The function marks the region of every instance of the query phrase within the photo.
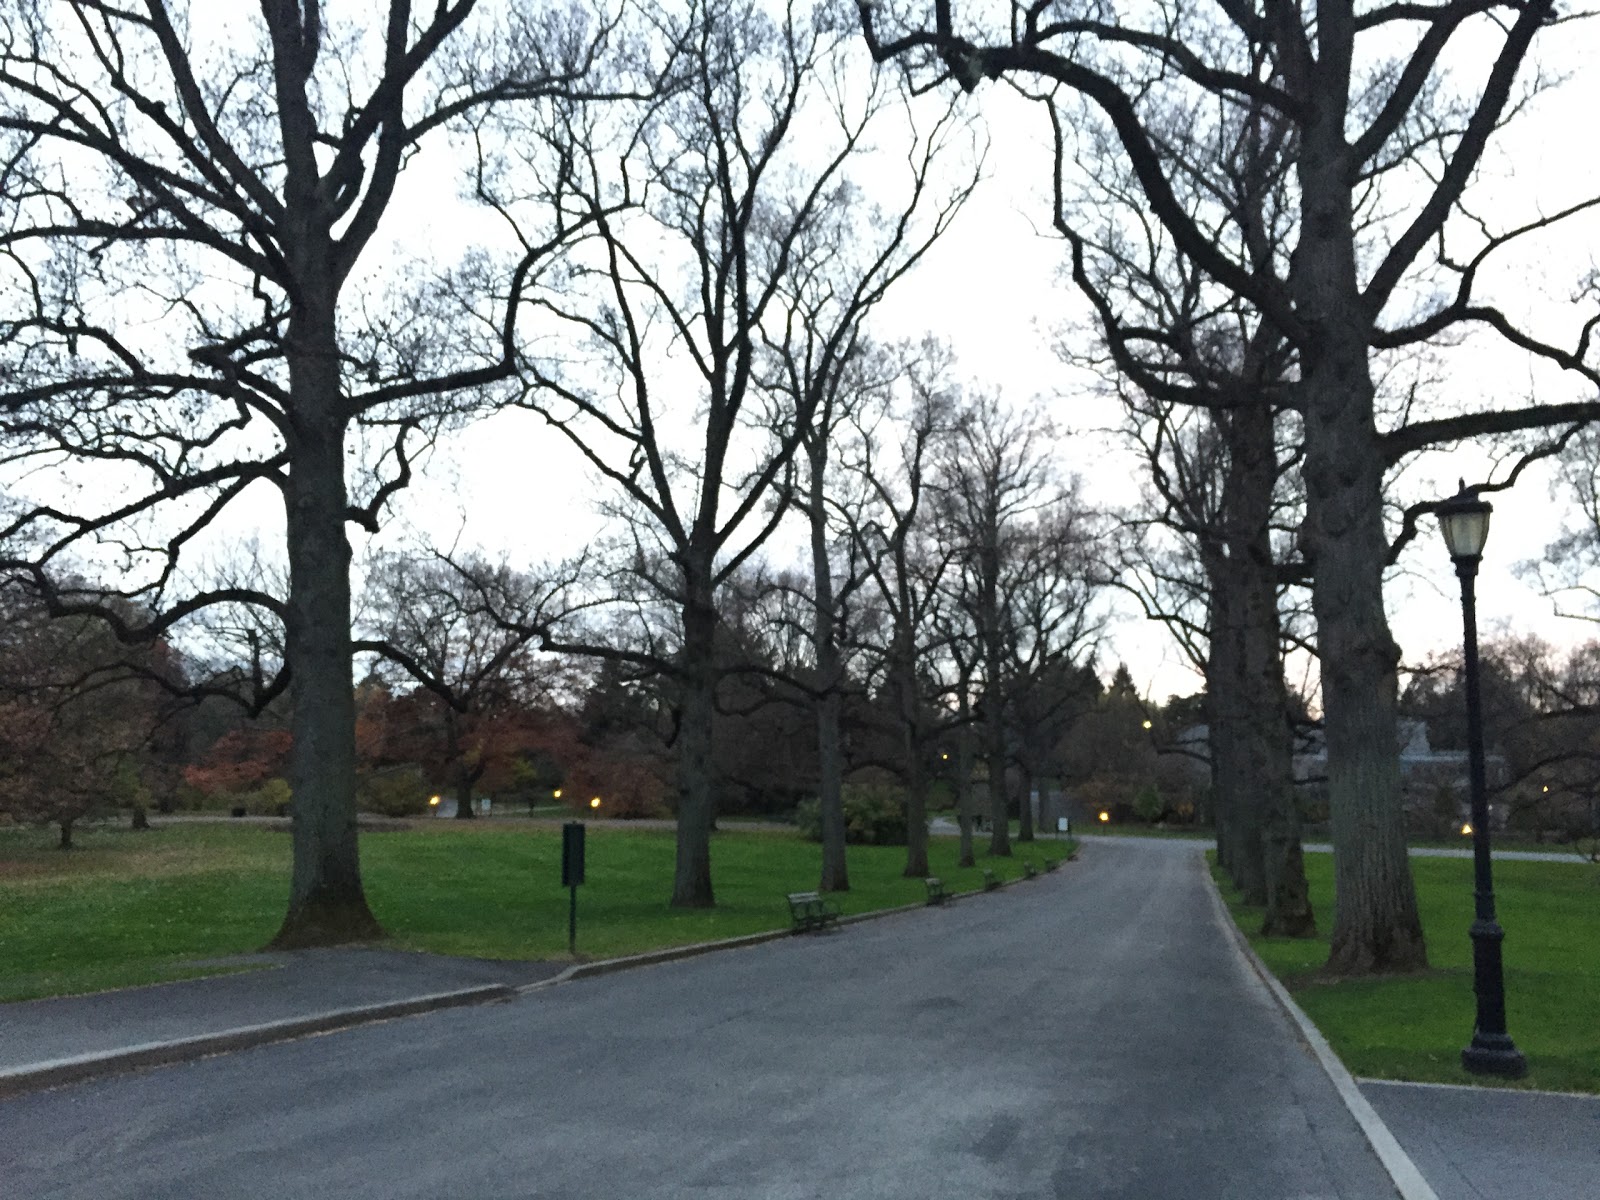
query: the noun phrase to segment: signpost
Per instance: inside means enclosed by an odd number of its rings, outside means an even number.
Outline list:
[[[1070,833],[1069,819],[1067,816],[1058,816],[1056,823],[1056,830],[1058,837]]]
[[[575,955],[576,937],[576,903],[577,887],[584,882],[585,856],[585,825],[580,822],[566,822],[563,827],[562,860],[562,885],[570,890],[569,913],[569,952]]]

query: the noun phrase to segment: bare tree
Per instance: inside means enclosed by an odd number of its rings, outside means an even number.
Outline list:
[[[685,84],[634,127],[605,122],[590,108],[567,106],[553,122],[524,132],[525,163],[494,181],[507,219],[518,221],[525,182],[564,193],[574,220],[591,221],[594,235],[564,259],[570,287],[530,298],[520,321],[529,359],[526,405],[544,416],[613,492],[609,512],[626,523],[629,559],[649,569],[642,585],[676,614],[677,644],[647,656],[652,667],[671,673],[678,698],[678,841],[672,905],[701,908],[713,904],[709,835],[714,813],[712,742],[719,674],[716,652],[718,590],[755,554],[784,516],[798,449],[859,335],[860,321],[948,223],[961,197],[930,194],[930,165],[956,128],[945,106],[909,141],[904,196],[882,214],[866,207],[852,175],[880,118],[905,109],[899,90],[853,72],[850,31],[830,20],[826,8],[795,2],[775,12],[751,0],[688,0],[656,10],[654,37],[683,48]],[[805,358],[789,389],[768,387],[771,346]]]
[[[497,722],[528,709],[553,674],[537,653],[537,631],[571,615],[565,599],[581,573],[582,561],[559,565],[541,579],[470,555],[450,561],[431,554],[388,553],[375,558],[368,571],[354,649],[378,653],[383,662],[417,682],[436,703],[437,765],[455,791],[458,819],[473,817],[473,790],[489,765],[488,746]]]
[[[408,0],[338,12],[316,0],[266,0],[236,21],[154,0],[135,7],[94,0],[19,0],[0,31],[0,135],[6,150],[0,197],[7,320],[1,328],[5,461],[16,473],[47,468],[90,483],[63,506],[59,487],[22,506],[5,528],[5,569],[33,578],[56,612],[99,614],[126,640],[159,636],[217,602],[253,605],[283,627],[285,659],[268,688],[288,688],[293,701],[294,862],[288,912],[274,943],[289,946],[364,938],[380,932],[363,896],[356,848],[348,526],[373,530],[434,431],[515,373],[509,315],[550,249],[590,216],[548,210],[535,241],[451,277],[425,262],[413,278],[384,264],[390,253],[379,236],[400,195],[403,169],[452,127],[496,101],[529,104],[633,89],[598,77],[614,19],[577,10],[442,0],[416,13]],[[207,585],[200,559],[214,521],[265,490],[281,499],[287,595]],[[126,621],[100,595],[58,583],[63,556],[100,546],[115,559],[150,620]],[[498,313],[484,322],[480,293],[500,298]]]
[[[1104,625],[1104,612],[1096,603],[1099,592],[1110,584],[1099,548],[1105,521],[1085,506],[1076,480],[1068,480],[1054,500],[1034,517],[1014,542],[1005,595],[1005,712],[1015,745],[1021,803],[1018,841],[1033,842],[1035,833],[1031,797],[1034,786],[1055,768],[1055,747],[1091,699],[1092,658]]]
[[[1395,718],[1397,650],[1385,617],[1381,583],[1392,549],[1384,524],[1384,472],[1401,456],[1425,444],[1597,416],[1594,401],[1452,414],[1386,432],[1379,428],[1373,365],[1376,353],[1423,342],[1464,323],[1487,324],[1527,354],[1580,374],[1591,396],[1595,374],[1587,363],[1592,317],[1570,347],[1540,342],[1476,293],[1486,259],[1517,239],[1590,207],[1592,199],[1510,225],[1491,222],[1463,207],[1463,196],[1497,130],[1517,105],[1516,83],[1537,34],[1559,21],[1553,3],[1489,5],[1463,0],[1423,8],[1390,4],[1359,13],[1348,0],[1305,13],[1273,5],[1231,5],[1203,13],[1177,0],[1120,20],[1064,12],[1052,5],[1010,6],[1010,21],[992,22],[974,6],[936,0],[928,22],[912,20],[909,8],[859,5],[863,31],[878,60],[896,59],[972,90],[985,79],[1014,74],[1059,85],[1081,98],[1078,120],[1103,127],[1138,179],[1148,210],[1201,272],[1253,305],[1297,353],[1296,404],[1304,414],[1307,506],[1300,544],[1311,567],[1320,645],[1338,900],[1328,966],[1340,974],[1415,969],[1427,961],[1404,845]],[[1172,185],[1174,163],[1192,148],[1163,141],[1147,121],[1152,103],[1165,110],[1175,93],[1240,107],[1257,105],[1293,127],[1295,238],[1289,254],[1265,264],[1196,223]],[[1358,212],[1380,202],[1387,211],[1380,240],[1358,240]],[[1409,305],[1413,284],[1444,279],[1436,301]],[[1458,102],[1437,106],[1446,60]],[[1404,175],[1415,201],[1380,185]],[[1438,253],[1467,228],[1472,247]]]
[[[75,824],[118,803],[135,807],[135,829],[141,827],[149,741],[165,715],[162,692],[153,679],[174,674],[176,666],[165,644],[135,647],[120,646],[103,624],[84,616],[51,617],[35,590],[14,581],[0,589],[0,791],[0,810],[18,820],[57,825],[61,850],[71,849]]]
[[[938,519],[956,561],[955,600],[964,609],[975,638],[977,676],[981,682],[980,755],[987,767],[991,823],[990,854],[1010,856],[1007,782],[1009,761],[1007,702],[1009,648],[1015,637],[1012,606],[1016,590],[1029,569],[1024,549],[1034,525],[1045,513],[1063,511],[1063,497],[1049,458],[1054,431],[1037,411],[1011,411],[996,394],[980,392],[971,397],[955,419],[951,436],[941,443],[937,473]]]
[[[946,576],[953,556],[951,544],[934,533],[930,476],[944,441],[950,437],[955,414],[950,393],[914,363],[908,375],[912,402],[898,446],[885,437],[881,426],[890,423],[885,413],[873,424],[856,421],[856,435],[844,459],[845,468],[859,480],[867,496],[862,507],[840,510],[872,583],[873,602],[882,620],[862,619],[855,632],[855,643],[875,660],[892,702],[898,746],[898,768],[907,797],[907,878],[928,876],[927,833],[928,755],[939,723],[931,710],[937,698],[929,684],[945,632],[940,610],[947,601]]]

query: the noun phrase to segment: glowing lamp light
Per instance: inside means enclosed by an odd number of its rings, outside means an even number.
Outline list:
[[[1473,833],[1473,829],[1470,823],[1463,823],[1461,830],[1461,834],[1464,836],[1469,836]]]
[[[601,797],[595,796],[590,800],[589,805],[592,809],[598,809],[601,805]]]
[[[1142,726],[1144,730],[1150,730],[1152,727],[1152,721],[1148,719],[1143,721]]]
[[[558,788],[553,790],[552,794],[553,798],[559,800],[562,796],[562,789]]]
[[[950,755],[946,752],[941,752],[941,761],[948,761]]]
[[[1543,785],[1542,789],[1542,793],[1549,793],[1549,785]]]
[[[1110,817],[1108,811],[1100,811],[1097,818],[1103,823],[1109,822]]]
[[[1492,506],[1468,491],[1463,479],[1457,495],[1437,506],[1437,513],[1440,529],[1452,559],[1475,563],[1481,557],[1489,528]]]
[[[441,795],[431,795],[428,802],[430,806],[438,806],[441,801]]]

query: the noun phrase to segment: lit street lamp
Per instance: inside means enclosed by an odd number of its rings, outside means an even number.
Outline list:
[[[1492,883],[1489,812],[1487,807],[1475,605],[1475,578],[1488,531],[1491,505],[1468,493],[1463,480],[1459,494],[1442,503],[1437,510],[1441,531],[1461,582],[1464,631],[1464,669],[1468,724],[1469,778],[1475,875],[1475,919],[1470,929],[1474,955],[1474,988],[1477,1004],[1476,1024],[1471,1043],[1461,1053],[1462,1064],[1469,1072],[1519,1078],[1527,1072],[1526,1060],[1507,1033],[1501,946],[1504,934],[1496,919]]]

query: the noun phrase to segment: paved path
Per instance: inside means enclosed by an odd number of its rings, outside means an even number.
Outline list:
[[[1442,1200],[1590,1200],[1600,1196],[1600,1096],[1552,1094],[1365,1080],[1360,1088]]]
[[[1576,850],[1550,851],[1522,851],[1493,849],[1493,858],[1497,861],[1531,861],[1591,864],[1592,860]],[[1413,857],[1471,859],[1474,853],[1470,848],[1454,849],[1439,847],[1408,847],[1408,854]],[[1306,843],[1303,847],[1304,852],[1323,853],[1332,853],[1333,847],[1328,843]]]
[[[36,1197],[497,1197],[896,1200],[1046,1197],[1145,1200],[1379,1200],[1395,1191],[1332,1086],[1216,924],[1198,856],[1188,844],[1104,842],[1068,869],[992,896],[760,946],[566,984],[491,1006],[438,1013],[15,1098],[0,1104],[0,1174],[8,1200]]]
[[[562,964],[459,959],[388,950],[362,948],[248,955],[210,961],[265,969],[146,987],[0,1006],[0,1073],[39,1063],[109,1054],[132,1045],[148,1046],[180,1039],[210,1036],[287,1020],[306,1020],[323,1014],[352,1013],[374,1006],[430,998],[467,1000],[498,985],[516,987],[557,975]]]

